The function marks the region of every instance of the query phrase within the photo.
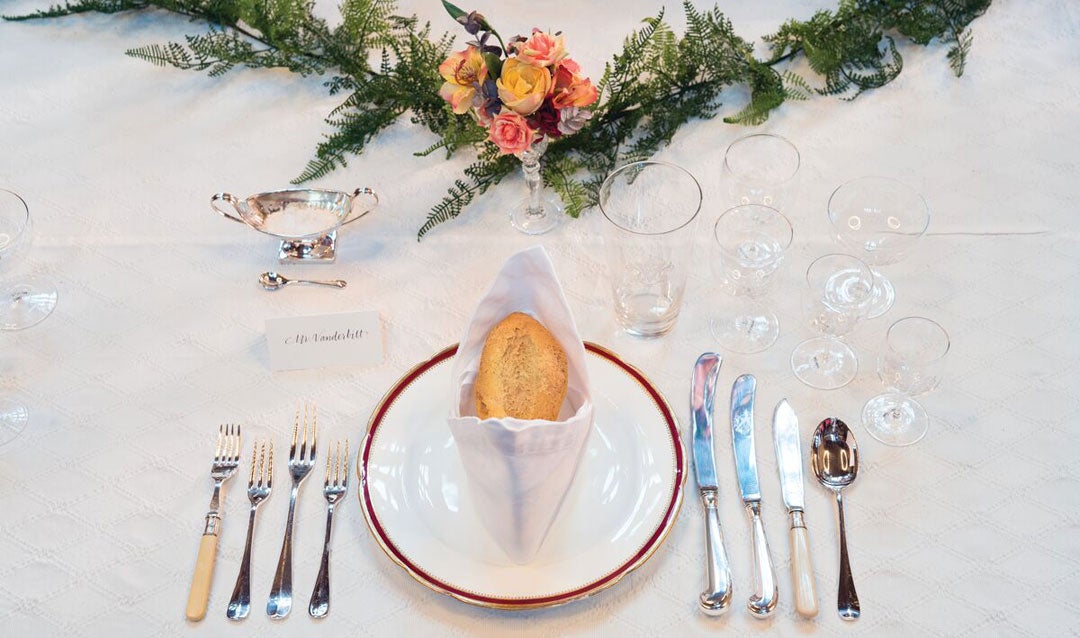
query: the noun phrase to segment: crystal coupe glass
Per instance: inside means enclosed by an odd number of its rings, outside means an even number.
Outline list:
[[[942,363],[950,347],[949,334],[937,323],[924,317],[907,317],[894,322],[887,331],[884,351],[878,359],[878,374],[887,391],[869,400],[862,410],[863,424],[875,439],[892,446],[904,446],[914,444],[923,438],[928,430],[929,418],[923,406],[912,397],[930,392],[939,385],[942,374]]]
[[[47,317],[56,306],[58,294],[54,284],[35,276],[23,274],[15,276],[11,270],[29,250],[32,239],[32,221],[28,205],[17,193],[0,188],[0,330],[19,330],[35,325]]]
[[[831,254],[816,259],[807,270],[803,302],[804,311],[808,313],[811,327],[823,335],[805,341],[796,346],[791,356],[791,367],[797,378],[805,384],[818,389],[837,389],[847,384],[857,375],[858,363],[856,353],[840,338],[853,331],[866,316],[870,303],[873,285],[873,276],[869,267],[858,258],[841,254]]]
[[[895,297],[893,284],[875,267],[893,264],[903,259],[927,229],[930,219],[930,211],[923,197],[913,189],[894,179],[882,177],[861,177],[843,184],[834,191],[828,202],[828,218],[834,237],[840,245],[861,258],[874,269],[874,293],[868,316],[874,318],[884,314],[893,304]]]
[[[784,261],[784,253],[792,242],[793,232],[792,225],[784,215],[774,208],[753,204],[734,207],[723,213],[714,225],[714,244],[713,269],[722,289],[730,295],[730,303],[724,303],[724,310],[710,320],[710,332],[724,349],[745,354],[763,351],[775,343],[780,331],[779,321],[775,313],[770,310],[765,300],[779,278]]]

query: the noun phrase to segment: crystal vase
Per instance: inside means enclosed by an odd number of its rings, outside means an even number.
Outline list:
[[[540,136],[529,148],[516,155],[522,161],[522,169],[528,193],[527,197],[510,210],[510,219],[512,226],[524,234],[535,235],[543,234],[555,228],[560,222],[564,210],[557,199],[544,196],[540,161],[548,145],[548,137]]]

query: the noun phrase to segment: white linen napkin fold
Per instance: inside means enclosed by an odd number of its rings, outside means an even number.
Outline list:
[[[451,368],[453,393],[449,424],[464,467],[478,516],[492,537],[514,563],[525,564],[533,559],[549,531],[573,479],[592,423],[593,410],[585,361],[585,350],[547,251],[538,246],[516,253],[505,262],[489,292],[480,302],[460,344]],[[542,323],[566,351],[568,363],[568,391],[558,421],[509,419],[480,419],[476,416],[474,385],[485,340],[491,329],[511,312],[524,312]]]

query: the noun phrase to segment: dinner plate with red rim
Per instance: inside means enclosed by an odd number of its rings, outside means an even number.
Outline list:
[[[391,388],[374,411],[357,462],[360,481],[359,497],[369,531],[388,557],[426,587],[470,604],[501,609],[528,609],[565,604],[606,589],[648,560],[664,542],[679,512],[686,473],[686,459],[674,413],[655,386],[641,372],[604,347],[586,342],[586,360],[594,401],[594,421],[576,477],[544,543],[534,560],[525,566],[512,563],[490,537],[472,510],[472,500],[447,422],[451,363],[458,346],[451,346],[410,370]]]

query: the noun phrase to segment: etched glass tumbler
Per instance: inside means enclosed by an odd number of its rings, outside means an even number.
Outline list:
[[[826,390],[840,388],[854,379],[858,369],[856,352],[840,338],[854,330],[866,317],[872,295],[873,277],[869,266],[857,258],[841,254],[831,254],[816,259],[807,270],[803,306],[808,315],[811,327],[822,335],[805,341],[796,346],[791,356],[791,368],[799,380],[812,387]]]
[[[735,207],[723,213],[714,225],[714,241],[713,270],[722,290],[732,296],[729,303],[724,303],[724,309],[709,321],[711,334],[724,349],[745,354],[763,351],[775,343],[780,331],[779,320],[766,301],[781,273],[786,250],[792,242],[793,230],[790,221],[778,210],[765,206],[751,204]]]
[[[885,349],[878,359],[878,374],[887,392],[874,397],[865,404],[862,413],[863,424],[875,439],[892,446],[904,446],[914,444],[923,438],[928,430],[929,418],[923,406],[912,397],[932,391],[939,385],[942,375],[942,363],[950,347],[949,334],[937,323],[924,317],[906,317],[892,324],[886,334]]]
[[[834,191],[828,202],[828,218],[834,237],[841,246],[857,255],[873,268],[874,280],[874,292],[868,316],[874,318],[884,314],[893,304],[895,297],[894,285],[876,267],[893,264],[903,259],[927,229],[930,221],[930,211],[923,197],[913,189],[894,179],[882,177],[862,177],[843,184]]]
[[[787,139],[777,135],[757,133],[742,137],[729,144],[724,157],[723,172],[729,206],[757,204],[771,207],[786,212],[797,194],[801,158],[798,149]]]
[[[674,164],[658,161],[642,161],[621,166],[607,177],[600,189],[599,204],[603,216],[601,233],[618,325],[628,333],[642,337],[662,336],[670,331],[678,319],[689,271],[693,264],[693,246],[702,199],[702,191],[698,182],[690,172]]]

